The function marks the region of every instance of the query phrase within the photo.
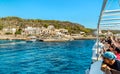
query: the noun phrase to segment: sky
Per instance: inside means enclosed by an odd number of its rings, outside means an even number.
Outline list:
[[[78,23],[86,27],[87,28],[96,28],[97,26],[97,24],[101,8],[103,0],[0,0],[0,17],[13,16],[15,16],[20,17],[26,19],[35,19],[52,20],[69,21],[74,23]]]

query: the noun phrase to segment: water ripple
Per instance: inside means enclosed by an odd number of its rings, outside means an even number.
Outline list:
[[[0,46],[0,74],[84,74],[85,69],[89,67],[91,62],[91,49],[94,43],[94,41],[92,40],[75,40],[77,41],[59,42],[37,42],[31,43],[33,42],[26,43],[28,42],[21,43],[23,42],[14,44],[7,46],[9,45]],[[7,43],[11,41],[7,41],[1,40],[0,43]]]

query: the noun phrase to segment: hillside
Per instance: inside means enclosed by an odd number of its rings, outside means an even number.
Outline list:
[[[0,30],[2,30],[2,28],[7,27],[18,27],[22,29],[23,28],[28,27],[26,26],[39,27],[48,27],[49,25],[53,25],[56,29],[63,28],[64,28],[68,30],[70,34],[75,33],[80,33],[80,31],[82,31],[88,34],[92,33],[92,30],[84,27],[84,26],[80,24],[74,23],[68,21],[64,21],[52,20],[48,20],[34,19],[24,19],[17,17],[4,17],[0,18]]]

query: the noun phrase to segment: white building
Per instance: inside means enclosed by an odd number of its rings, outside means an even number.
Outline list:
[[[28,34],[26,35],[31,34],[35,34],[36,32],[36,28],[32,27],[28,27],[24,29],[25,34]]]
[[[15,28],[3,28],[3,30],[1,30],[5,33],[3,34],[7,33],[9,33],[16,34],[14,33],[18,30]]]
[[[50,25],[46,28],[49,30],[54,30],[56,28],[52,25]]]

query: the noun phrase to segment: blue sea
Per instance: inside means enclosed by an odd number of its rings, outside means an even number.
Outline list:
[[[92,50],[92,48],[93,44],[94,46],[95,40],[79,40],[63,42],[42,42],[38,41],[34,42],[28,42],[20,40],[15,40],[11,41],[7,40],[0,40],[0,74],[85,74],[85,70],[90,67],[91,62]]]

